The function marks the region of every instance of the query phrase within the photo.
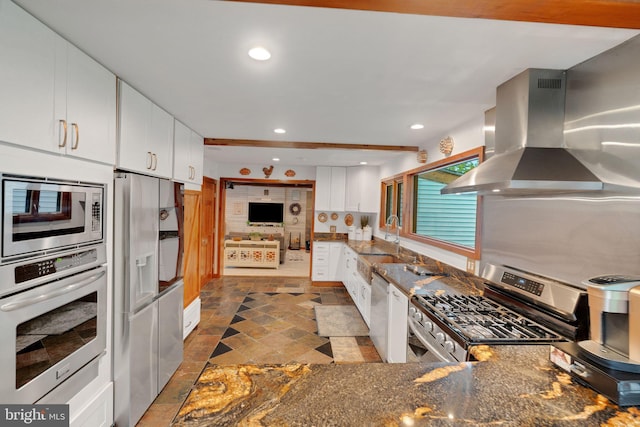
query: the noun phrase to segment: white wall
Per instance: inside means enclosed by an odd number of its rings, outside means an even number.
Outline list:
[[[213,172],[212,176],[205,172],[205,175],[214,178],[235,178],[258,179],[289,180],[315,180],[316,176],[316,170],[315,166],[301,166],[281,165],[274,162],[264,166],[256,165],[228,164],[225,163],[213,165],[208,162],[205,171]],[[272,164],[274,168],[269,178],[266,178],[262,168],[271,166]],[[246,175],[240,174],[240,169],[246,168],[252,171]],[[288,176],[284,174],[289,170],[295,172],[295,176]]]
[[[484,114],[454,129],[447,135],[442,135],[443,140],[448,136],[452,137],[454,142],[453,155],[473,149],[484,145],[484,136],[483,132],[484,120]],[[467,257],[439,248],[407,239],[401,238],[401,246],[446,263],[462,270],[466,270]],[[384,179],[418,167],[424,165],[417,162],[416,153],[412,153],[380,166],[380,178]],[[439,150],[440,140],[434,140],[424,144],[421,148],[427,150],[428,155],[427,164],[446,158]],[[385,228],[374,227],[374,236],[384,239],[385,234]],[[395,234],[390,238],[395,240]]]

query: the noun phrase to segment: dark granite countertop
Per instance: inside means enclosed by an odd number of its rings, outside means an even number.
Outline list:
[[[465,280],[466,278],[457,277],[438,268],[434,268],[422,267],[435,274],[435,276],[420,276],[415,274],[407,269],[406,264],[397,263],[395,264],[375,264],[373,269],[386,280],[394,285],[408,296],[427,291],[444,291],[448,293],[453,293],[471,295],[480,295],[482,292],[482,288],[478,286],[477,282],[472,280]]]
[[[554,367],[549,361],[549,345],[483,347],[475,349],[487,361],[452,364],[442,363],[433,364],[413,363],[404,364],[250,365],[208,366],[173,423],[177,426],[219,426],[236,425],[259,426],[448,426],[457,425],[542,426],[621,426],[640,425],[640,407],[621,408],[591,390],[574,382],[569,375]]]

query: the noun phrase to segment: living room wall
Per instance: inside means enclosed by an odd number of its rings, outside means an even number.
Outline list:
[[[226,189],[225,218],[225,227],[224,234],[237,233],[262,232],[266,237],[270,234],[283,234],[287,248],[290,243],[290,237],[299,240],[300,247],[304,249],[307,220],[307,207],[308,201],[307,192],[311,192],[311,188],[275,186],[256,186],[235,184],[233,189]],[[248,225],[248,205],[249,201],[284,203],[284,226],[276,225]],[[300,205],[299,213],[294,215],[292,207],[295,203]]]

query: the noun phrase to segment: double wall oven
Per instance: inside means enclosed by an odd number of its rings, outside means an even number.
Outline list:
[[[8,175],[1,175],[2,202],[0,278],[0,340],[3,344],[0,350],[2,381],[0,385],[0,402],[28,404],[39,402],[64,403],[82,388],[97,370],[98,359],[106,350],[107,281],[106,250],[104,238],[105,189],[103,185],[79,182],[67,182],[50,179]]]
[[[409,303],[407,361],[445,361],[449,362],[474,360],[473,348],[483,344],[534,344],[581,340],[588,336],[589,323],[587,295],[585,291],[567,284],[508,267],[488,264],[483,271],[484,289],[483,295],[466,295],[443,292],[439,290],[421,291],[412,297]]]

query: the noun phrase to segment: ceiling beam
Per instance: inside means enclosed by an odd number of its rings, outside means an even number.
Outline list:
[[[336,143],[303,142],[283,141],[251,140],[228,139],[204,138],[204,146],[224,146],[247,147],[277,148],[300,149],[316,149],[349,150],[367,150],[390,151],[418,152],[421,149],[417,146],[406,146],[384,145],[362,144]]]
[[[347,9],[389,12],[412,14],[503,20],[606,27],[640,29],[640,1],[636,0],[480,0],[314,0],[233,0],[246,2]]]

